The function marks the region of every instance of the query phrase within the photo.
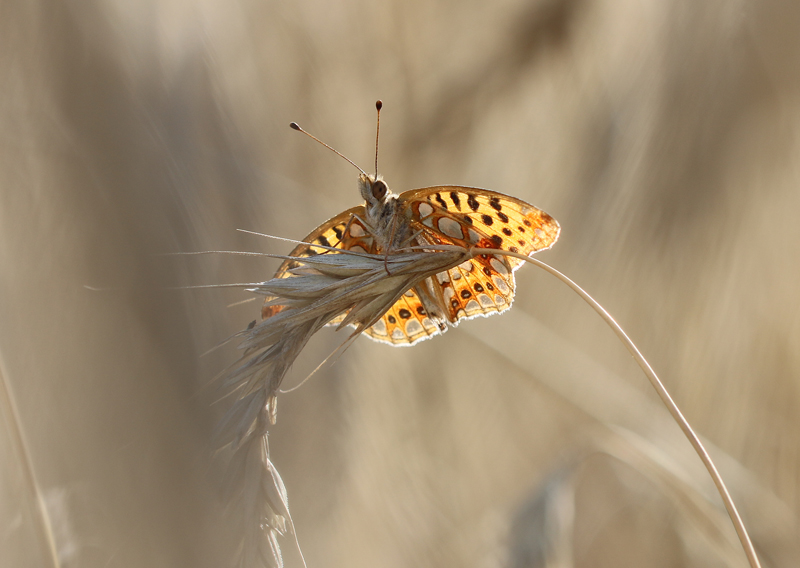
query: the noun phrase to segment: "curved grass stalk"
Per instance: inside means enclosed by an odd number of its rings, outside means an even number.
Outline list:
[[[761,568],[759,561],[747,531],[731,496],[714,463],[699,438],[645,358],[620,326],[605,309],[577,284],[559,271],[539,260],[522,254],[494,249],[472,248],[471,252],[475,255],[480,254],[501,254],[520,259],[539,267],[553,275],[567,285],[598,313],[614,332],[632,355],[671,414],[680,427],[702,461],[715,484],[733,524],[748,560],[752,568]]]

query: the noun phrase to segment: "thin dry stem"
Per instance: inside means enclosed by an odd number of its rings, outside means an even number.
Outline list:
[[[737,509],[711,457],[649,364],[634,344],[606,310],[573,281],[547,264],[522,254],[495,249],[449,247],[438,252],[426,249],[381,257],[367,254],[356,255],[349,251],[335,251],[345,254],[325,255],[293,259],[300,265],[292,269],[293,277],[274,279],[254,286],[249,290],[268,297],[267,305],[282,306],[272,316],[242,333],[245,338],[240,347],[246,352],[223,381],[223,388],[238,398],[220,425],[221,439],[235,450],[254,443],[263,436],[262,461],[271,466],[266,448],[266,428],[275,420],[275,402],[282,378],[309,338],[327,323],[346,313],[346,317],[339,320],[340,327],[348,324],[356,326],[351,339],[376,322],[403,293],[424,279],[458,264],[466,258],[481,254],[510,256],[536,265],[557,277],[586,301],[608,324],[633,356],[701,459],[717,487],[752,568],[761,568],[758,559]],[[274,543],[277,563],[281,561],[275,533],[284,533],[283,519],[290,520],[287,509],[273,502],[264,515],[270,519],[269,543]]]
[[[35,474],[31,457],[22,429],[19,415],[10,386],[7,381],[3,366],[0,359],[0,400],[5,414],[8,418],[8,431],[14,442],[19,454],[19,460],[26,481],[25,485],[30,494],[30,498],[36,502],[39,519],[37,525],[42,539],[46,544],[53,567],[60,568],[60,564],[50,517],[37,479]]]
[[[535,265],[550,273],[566,284],[594,309],[611,328],[632,355],[669,411],[684,433],[701,459],[715,484],[727,510],[749,562],[752,568],[760,568],[760,564],[747,531],[732,498],[713,461],[700,440],[650,365],[624,331],[606,310],[578,285],[559,271],[536,259],[517,253],[492,249],[482,249],[474,248],[472,254],[502,254],[520,259]]]

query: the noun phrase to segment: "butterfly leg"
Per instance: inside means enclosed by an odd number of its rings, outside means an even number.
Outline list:
[[[372,226],[358,215],[353,212],[348,220],[344,229],[342,238],[357,239],[366,238],[367,242],[360,242],[360,248],[370,254],[378,254],[374,237],[375,231]],[[360,235],[353,235],[351,228],[356,220],[358,223],[354,225],[359,228]]]
[[[343,236],[348,234],[348,232],[352,223],[357,216],[353,213],[348,220],[346,224],[343,232]]]
[[[345,231],[345,235],[348,228],[349,229],[352,223],[357,220],[362,226],[362,228],[368,232],[369,234],[374,235],[375,231],[373,227],[358,215],[356,214],[352,214],[346,226]]]
[[[417,237],[423,233],[423,230],[418,230],[406,239],[399,244],[399,248],[401,249],[406,247],[407,246],[412,244],[412,243],[416,238]]]
[[[397,229],[397,223],[398,217],[394,215],[392,222],[389,241],[390,245],[386,248],[384,262],[387,275],[391,275],[388,266],[388,257],[391,252],[391,243],[393,243]]]

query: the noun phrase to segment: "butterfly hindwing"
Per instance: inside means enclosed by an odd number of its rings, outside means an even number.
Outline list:
[[[395,345],[412,345],[421,340],[443,333],[446,329],[446,325],[428,314],[416,290],[412,289],[405,292],[381,318],[378,322],[364,332],[375,340]]]
[[[442,297],[448,319],[453,323],[480,315],[486,316],[502,312],[510,308],[514,295],[514,275],[504,256],[480,255],[436,276],[436,280],[442,290]]]

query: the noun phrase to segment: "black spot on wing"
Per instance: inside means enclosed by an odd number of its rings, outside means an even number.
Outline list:
[[[466,225],[473,225],[473,221],[472,218],[467,215],[466,214],[463,218],[464,221]]]
[[[502,230],[502,231],[506,236],[510,236],[512,235],[512,231],[509,228],[505,227]]]
[[[341,241],[341,240],[343,236],[343,231],[341,227],[339,226],[335,226],[334,225],[333,230],[337,238]]]
[[[427,315],[423,306],[419,305],[420,306],[417,306],[416,310],[419,315]]]
[[[460,211],[461,209],[460,203],[460,199],[458,193],[454,191],[451,191],[449,195],[452,201],[456,208]]]
[[[436,193],[435,196],[436,201],[446,210],[448,210],[448,208],[447,204],[444,199],[443,199],[439,193]]]
[[[460,292],[460,296],[464,299],[467,299],[471,297],[472,295],[472,293],[468,290],[465,289]]]
[[[492,197],[489,202],[489,205],[497,211],[501,211],[502,207],[499,202],[499,198],[497,197]]]
[[[324,246],[329,247],[331,246],[330,243],[327,238],[323,235],[322,235],[317,238],[318,243]]]
[[[498,235],[493,235],[489,238],[496,247],[500,247],[502,245],[503,239]]]
[[[504,223],[508,223],[509,219],[507,215],[505,213],[499,212],[497,215],[500,220]]]
[[[387,318],[387,320],[390,322],[388,323],[394,324],[396,323],[396,319],[393,315],[389,315]]]
[[[483,286],[479,283],[476,283],[474,286],[474,290],[479,293],[483,292],[484,290]]]
[[[493,218],[488,215],[484,214],[480,217],[482,221],[485,225],[490,226],[493,224]]]
[[[479,209],[479,204],[475,196],[471,194],[468,194],[468,197],[467,202],[472,211],[477,211],[478,207]]]
[[[403,319],[409,319],[411,316],[411,312],[404,308],[399,310],[398,315]]]

